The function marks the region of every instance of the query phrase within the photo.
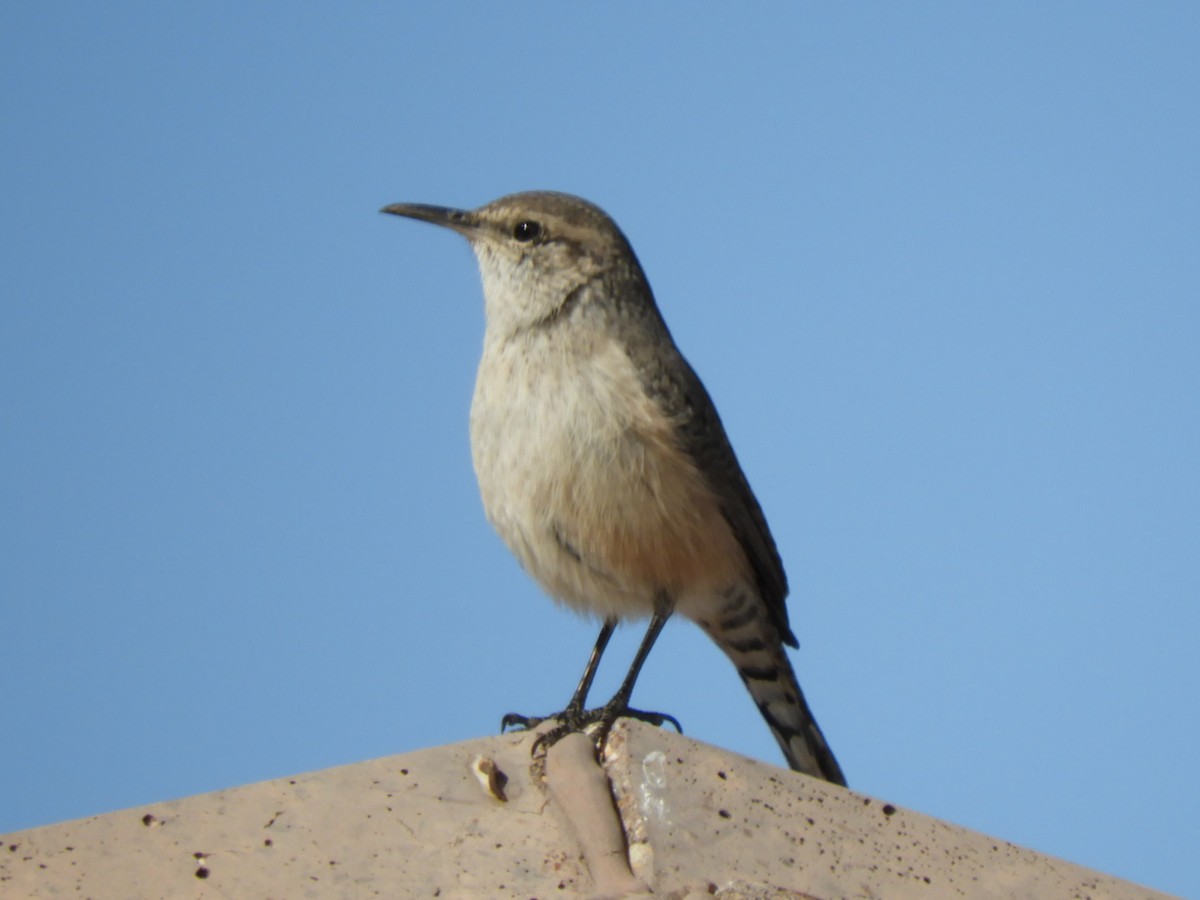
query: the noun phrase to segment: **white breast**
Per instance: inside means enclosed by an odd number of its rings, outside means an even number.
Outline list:
[[[471,413],[472,454],[487,517],[522,564],[550,594],[579,609],[619,617],[647,614],[661,591],[686,606],[687,597],[719,590],[746,571],[746,560],[703,477],[674,440],[671,424],[642,389],[630,359],[612,339],[581,334],[569,344],[551,332],[532,330],[510,339],[486,338]]]

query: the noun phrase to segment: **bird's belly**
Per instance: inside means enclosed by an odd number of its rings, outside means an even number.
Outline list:
[[[472,408],[472,453],[485,510],[490,521],[521,563],[549,594],[579,609],[604,616],[626,617],[647,614],[663,599],[676,603],[721,589],[747,570],[745,557],[704,477],[673,435],[672,425],[644,392],[623,353],[582,367],[540,366],[485,353]]]

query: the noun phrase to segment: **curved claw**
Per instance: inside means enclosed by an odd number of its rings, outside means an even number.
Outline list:
[[[597,750],[603,750],[612,727],[620,717],[633,718],[658,727],[670,723],[681,735],[684,729],[675,717],[664,713],[643,711],[627,707],[621,709],[608,704],[603,707],[585,711],[569,709],[557,714],[543,717],[529,717],[511,713],[505,715],[502,720],[502,732],[510,727],[517,726],[524,730],[532,730],[544,722],[554,720],[558,722],[556,726],[538,735],[531,746],[531,756],[537,755],[539,749],[548,749],[569,733],[583,732],[593,725],[597,726],[594,737]]]
[[[501,722],[501,734],[507,732],[509,728],[518,728],[521,730],[532,730],[545,721],[550,718],[557,718],[554,716],[543,717],[531,716],[527,716],[511,712],[504,715]]]
[[[632,718],[660,727],[667,723],[671,724],[679,734],[683,734],[683,730],[681,725],[675,717],[668,714],[656,712],[647,712],[630,708],[621,713],[617,718],[624,717]]]
[[[538,735],[535,739],[531,746],[530,752],[530,756],[536,756],[539,748],[543,747],[547,750],[565,736],[576,730],[563,725],[561,725],[556,728]]]

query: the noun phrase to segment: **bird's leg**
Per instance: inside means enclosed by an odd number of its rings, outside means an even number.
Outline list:
[[[507,713],[502,719],[502,733],[511,727],[519,727],[524,730],[532,729],[547,719],[554,718],[566,721],[576,721],[584,712],[584,707],[602,655],[616,627],[617,620],[612,617],[605,619],[575,693],[565,710],[561,713],[540,717],[526,716],[514,713]]]
[[[591,653],[589,659],[576,690],[566,709],[567,714],[579,715],[584,711],[586,700],[593,682],[602,655],[607,646],[616,625],[616,619],[610,617],[605,620]]]
[[[669,721],[682,734],[682,729],[677,719],[667,714],[635,710],[628,705],[633,689],[642,667],[661,631],[672,613],[672,608],[667,602],[657,605],[646,632],[624,680],[612,698],[602,707],[594,711],[596,720],[599,724],[595,737],[597,749],[602,750],[607,739],[608,734],[617,718],[624,717],[635,718],[659,726]]]
[[[597,749],[602,750],[612,727],[619,717],[635,718],[657,726],[669,722],[682,734],[682,729],[678,721],[670,715],[633,709],[628,704],[642,667],[661,631],[672,612],[671,605],[664,600],[658,604],[628,672],[616,694],[604,706],[590,710],[583,710],[583,702],[595,671],[586,671],[575,698],[564,713],[551,717],[559,721],[558,725],[535,740],[530,752],[536,752],[539,747],[550,747],[567,734],[584,730],[593,725],[597,726],[593,734]],[[602,633],[603,643],[607,642],[607,636]],[[601,641],[596,643],[602,651]],[[589,660],[589,670],[593,668]]]

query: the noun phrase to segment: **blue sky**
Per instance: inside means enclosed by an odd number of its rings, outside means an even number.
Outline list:
[[[1168,891],[1200,897],[1196,866],[1200,557],[1200,115],[1200,11],[1190,3],[764,4],[751,16],[723,5],[237,4],[5,4],[0,14],[2,238],[0,248],[0,832],[491,734],[504,712],[559,709],[573,689],[596,628],[545,600],[484,522],[470,464],[466,418],[483,323],[474,258],[454,235],[376,212],[398,200],[474,206],[515,190],[550,188],[582,194],[609,210],[635,245],[677,341],[706,382],[770,522],[790,575],[799,676],[854,789]],[[781,757],[731,668],[691,624],[670,625],[644,671],[634,702],[678,715],[689,735],[776,763]],[[614,639],[596,692],[614,689],[640,633],[631,627]]]

